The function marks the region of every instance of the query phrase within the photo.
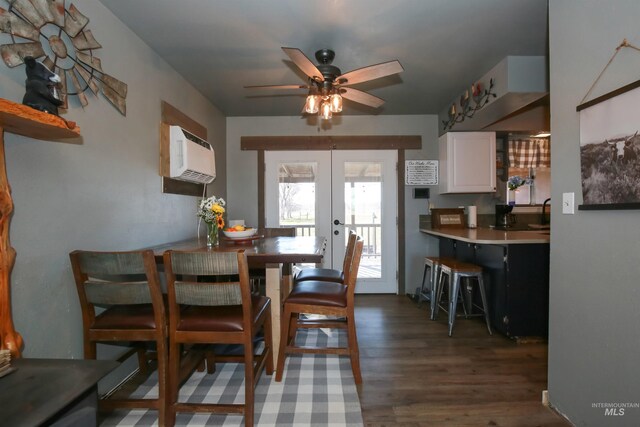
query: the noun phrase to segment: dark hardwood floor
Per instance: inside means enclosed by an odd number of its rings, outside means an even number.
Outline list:
[[[365,426],[523,426],[565,427],[571,424],[542,404],[542,391],[547,388],[547,342],[519,344],[495,332],[490,337],[481,318],[457,319],[452,338],[447,335],[446,313],[441,312],[437,321],[429,320],[428,302],[419,307],[408,296],[380,295],[356,295],[356,314],[363,382],[358,388]]]

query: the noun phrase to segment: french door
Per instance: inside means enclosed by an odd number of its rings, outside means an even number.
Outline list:
[[[344,256],[348,230],[353,230],[364,238],[364,247],[358,277],[356,293],[397,293],[397,212],[396,175],[397,152],[393,150],[336,150],[332,151],[265,151],[265,210],[267,227],[295,226],[299,235],[318,235],[328,238],[323,267],[341,269]]]

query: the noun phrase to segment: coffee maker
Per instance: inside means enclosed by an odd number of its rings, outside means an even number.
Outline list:
[[[513,205],[508,205],[496,204],[495,207],[495,224],[496,228],[508,228],[514,226],[516,221],[515,215],[511,213],[513,209]]]

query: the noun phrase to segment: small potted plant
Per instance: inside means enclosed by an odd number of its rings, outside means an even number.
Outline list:
[[[507,200],[508,204],[515,205],[516,197],[516,192],[518,188],[526,184],[531,184],[532,180],[530,177],[524,178],[518,175],[514,175],[509,178],[507,182],[508,191]]]

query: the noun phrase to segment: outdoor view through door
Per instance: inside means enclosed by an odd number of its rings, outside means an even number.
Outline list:
[[[397,293],[396,272],[397,268],[396,193],[396,151],[356,151],[339,150],[335,151],[266,152],[265,203],[268,227],[295,227],[298,235],[319,235],[327,237],[328,243],[323,266],[341,269],[348,230],[353,230],[364,238],[364,248],[358,276],[357,291],[371,293]]]

